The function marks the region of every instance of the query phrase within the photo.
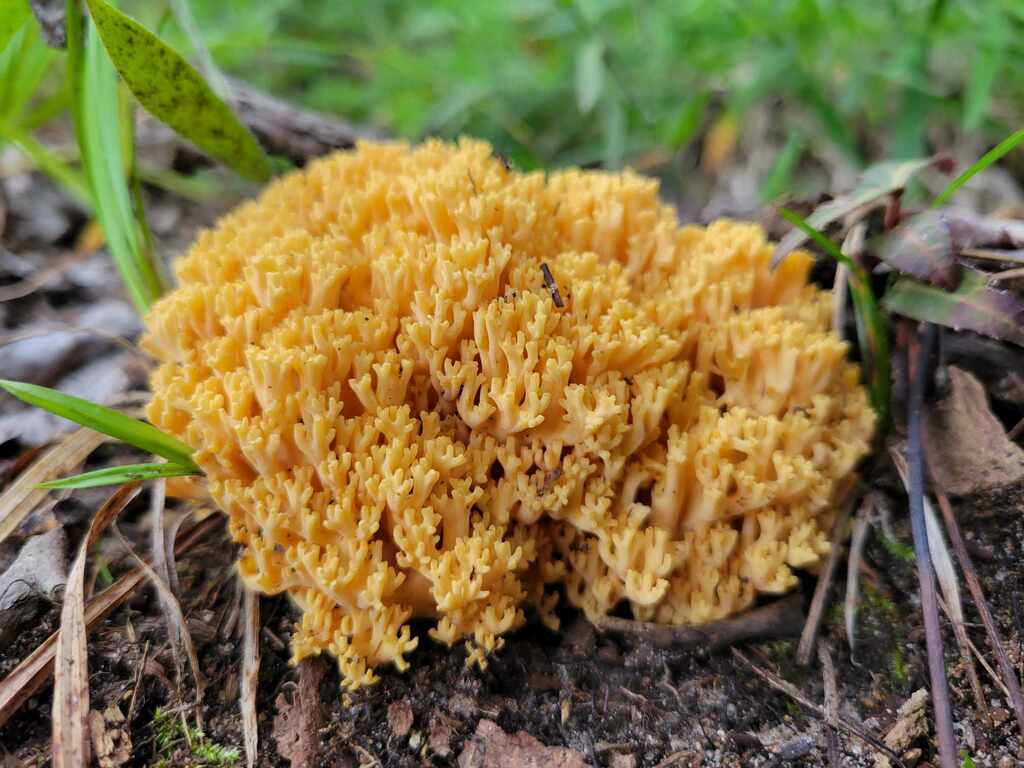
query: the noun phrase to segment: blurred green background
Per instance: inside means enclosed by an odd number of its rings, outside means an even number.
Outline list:
[[[410,0],[167,0],[122,0],[121,6],[201,66],[205,47],[217,68],[284,98],[396,137],[475,135],[489,140],[521,169],[575,165],[631,166],[660,176],[679,205],[724,212],[749,211],[780,196],[807,198],[848,187],[859,169],[870,162],[951,150],[968,163],[1024,123],[1024,3],[1020,0],[735,0],[444,0],[435,3]],[[50,102],[39,99],[41,75],[57,58],[37,42],[34,59],[11,45],[19,70],[0,97],[0,123],[12,112],[2,102],[34,96],[35,112],[0,124],[0,134],[32,151],[30,135],[62,106],[59,91]],[[1011,157],[1008,165],[1019,178],[1024,172]],[[26,28],[24,45],[39,33]]]
[[[767,197],[790,185],[794,171],[810,161],[861,164],[878,158],[915,156],[956,143],[963,133],[992,144],[1022,123],[1024,3],[1014,0],[945,1],[941,0],[745,0],[739,3],[710,0],[525,0],[501,2],[482,0],[289,1],[193,0],[190,5],[212,55],[221,67],[279,95],[403,137],[470,134],[487,138],[523,168],[570,164],[655,165],[690,149],[712,168],[746,140],[771,143],[775,157],[760,179]],[[772,117],[762,136],[748,136],[744,124],[766,110]],[[178,35],[177,43],[188,48],[188,36]]]

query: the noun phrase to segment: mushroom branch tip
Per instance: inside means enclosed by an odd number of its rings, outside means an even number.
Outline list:
[[[831,295],[807,283],[811,256],[798,250],[773,271],[772,246],[757,225],[723,219],[707,227],[680,226],[673,208],[659,201],[657,182],[631,172],[515,172],[479,140],[455,143],[362,143],[279,179],[203,234],[175,266],[179,287],[159,301],[148,316],[144,346],[162,362],[153,376],[149,420],[187,443],[242,550],[237,568],[249,587],[267,594],[287,593],[303,614],[292,641],[294,660],[325,651],[335,657],[347,688],[372,683],[381,664],[404,669],[417,642],[408,625],[414,617],[431,619],[433,640],[467,647],[468,662],[484,666],[531,605],[548,625],[557,627],[555,585],[593,620],[626,602],[637,620],[700,625],[744,610],[761,593],[783,593],[796,583],[794,569],[815,567],[827,552],[833,517],[869,444],[875,420],[844,342],[830,329]]]

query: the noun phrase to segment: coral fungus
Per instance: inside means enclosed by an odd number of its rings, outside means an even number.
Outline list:
[[[248,585],[270,595],[286,591],[303,612],[292,642],[295,659],[328,650],[336,659],[350,689],[374,681],[374,668],[390,661],[401,669],[416,642],[407,623],[414,617],[433,619],[431,637],[448,644],[465,641],[470,659],[482,665],[531,606],[551,625],[557,583],[571,602],[596,617],[627,600],[635,617],[671,623],[703,623],[741,610],[760,593],[778,593],[795,584],[793,569],[813,566],[826,551],[833,512],[868,445],[874,418],[842,341],[829,328],[831,295],[807,283],[810,255],[797,251],[773,272],[770,245],[757,225],[730,221],[680,227],[674,209],[660,202],[656,182],[631,173],[511,171],[483,142],[366,145],[285,176],[202,235],[175,267],[180,286],[154,306],[144,344],[162,363],[152,378],[151,421],[188,442],[242,550],[238,570]]]

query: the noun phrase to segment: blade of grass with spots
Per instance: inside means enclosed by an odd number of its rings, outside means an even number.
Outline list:
[[[224,163],[248,179],[264,182],[271,174],[271,164],[259,143],[223,100],[219,98],[201,76],[182,56],[139,23],[102,0],[86,0],[90,13],[105,47],[118,72],[140,103],[152,114],[212,157]]]

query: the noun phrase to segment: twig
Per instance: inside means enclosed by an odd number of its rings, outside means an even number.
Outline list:
[[[844,602],[844,620],[851,662],[853,662],[856,640],[856,622],[859,605],[859,581],[864,548],[871,519],[874,514],[875,492],[871,492],[866,495],[855,519],[852,532],[847,567],[846,592]]]
[[[966,669],[974,698],[986,719],[988,715],[987,702],[980,683],[965,626],[962,603],[957,575],[936,514],[928,498],[924,497],[923,506],[931,561],[940,589],[941,594],[938,599],[941,608],[951,623],[963,663]],[[908,493],[910,490],[906,460],[894,447],[890,452],[898,473]]]
[[[377,132],[358,128],[346,122],[298,107],[269,95],[237,79],[228,78],[228,99],[239,116],[271,153],[283,155],[300,164],[309,158],[323,155],[335,150],[351,148],[359,139],[380,137]]]
[[[840,758],[838,736],[835,726],[839,716],[839,697],[835,669],[831,654],[826,643],[822,642],[818,646],[818,657],[822,667],[824,694],[824,707],[826,715],[826,727],[827,747],[830,764],[835,768],[840,768]]]
[[[564,302],[559,291],[559,289],[547,263],[542,263],[540,266],[544,281],[554,304],[559,309],[564,308]]]
[[[924,460],[922,442],[922,406],[929,369],[928,361],[935,339],[935,326],[926,322],[920,346],[912,336],[907,345],[904,375],[911,379],[909,386],[908,430],[909,436],[907,452],[910,486],[909,507],[924,621],[931,691],[935,713],[940,763],[943,768],[957,768],[957,754],[947,680],[945,672],[943,646],[939,621],[935,577],[930,555],[924,512]]]
[[[195,708],[196,724],[200,731],[204,729],[201,704],[205,688],[205,683],[200,668],[194,643],[188,629],[186,620],[179,601],[167,584],[146,561],[137,554],[115,524],[113,530],[123,546],[155,588],[168,629],[168,640],[177,666],[181,664],[176,646],[179,642],[184,649],[195,683],[196,695]],[[178,694],[184,677],[180,668],[176,672],[176,677],[179,688]]]
[[[950,503],[939,480],[930,466],[929,468],[934,493],[938,502],[953,549],[976,607],[986,631],[987,636],[997,661],[1010,703],[1014,710],[1022,740],[1024,740],[1024,695],[1015,670],[1006,652],[1000,632],[995,623],[972,561],[968,552]]]
[[[773,639],[793,636],[803,623],[802,599],[798,593],[764,606],[751,610],[734,617],[696,627],[675,626],[646,622],[639,622],[613,617],[601,617],[593,623],[598,631],[626,636],[662,649],[702,649],[713,650],[750,640]]]
[[[135,675],[132,692],[127,713],[124,720],[130,729],[137,702],[138,693],[142,680],[147,662],[150,645],[150,641],[147,639],[144,646],[142,656]]]
[[[1012,441],[1022,434],[1024,434],[1024,417],[1007,433],[1007,438]]]
[[[796,656],[797,663],[803,666],[809,665],[817,638],[824,610],[827,606],[836,569],[838,563],[850,516],[850,504],[843,505],[833,525],[831,535],[831,550],[818,580],[810,606],[807,619],[802,630]]]
[[[777,675],[754,664],[738,649],[732,648],[732,655],[764,680],[772,687],[788,696],[821,719],[827,720],[827,715],[823,708],[809,699],[797,688]],[[835,720],[835,727],[851,736],[856,737],[901,765],[900,756],[877,738],[868,733],[858,726],[838,716]]]
[[[244,587],[244,632],[240,708],[242,716],[244,743],[248,768],[253,768],[258,758],[258,725],[256,699],[260,662],[259,626],[260,622],[260,610],[259,593]]]

